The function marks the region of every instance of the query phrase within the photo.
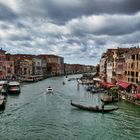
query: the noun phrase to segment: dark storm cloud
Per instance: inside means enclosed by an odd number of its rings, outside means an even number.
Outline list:
[[[106,18],[105,21],[104,25],[96,32],[95,33],[95,34],[100,35],[102,34],[103,36],[103,34],[108,35],[118,35],[129,34],[137,31],[140,30],[140,20],[138,20],[140,17],[140,15],[137,15],[132,17],[124,16],[120,17],[122,18],[118,18],[121,16],[118,16],[110,18]]]
[[[128,34],[139,31],[140,29],[140,13],[137,14],[128,16],[129,15],[109,15],[93,16],[85,17],[78,19],[77,19],[74,21],[69,22],[69,25],[74,35],[75,34],[77,36],[84,36],[89,33],[89,34],[93,34],[98,36],[99,35],[115,35],[113,36]]]
[[[16,18],[17,18],[17,16],[13,10],[7,6],[1,3],[0,4],[0,20],[12,20]]]
[[[94,14],[98,15],[105,14],[134,14],[140,11],[140,0],[107,0],[109,1],[101,0],[85,0],[87,1],[79,0],[72,0],[69,2],[68,2],[65,0],[39,0],[33,1],[35,0],[29,0],[31,1],[24,0],[22,6],[24,6],[25,12],[24,10],[24,15],[41,16],[49,18],[55,22],[60,23],[62,23],[61,24],[74,18],[80,17],[80,16],[84,15],[88,16]]]
[[[83,62],[87,60],[91,62],[95,59],[98,60],[101,55],[106,49],[120,46],[132,46],[132,44],[136,44],[140,43],[139,37],[140,35],[140,0],[77,0],[11,0],[0,0],[0,46],[4,46],[4,49],[10,50],[10,53],[23,53],[23,52],[35,54],[51,53],[69,58],[72,57],[71,60],[74,58],[79,59]]]
[[[105,14],[103,13],[110,14],[133,14],[139,11],[140,9],[139,4],[140,6],[140,1],[138,0],[107,0],[109,1],[101,0],[88,0],[85,2],[87,6],[87,11],[90,11],[90,14],[94,13],[95,14]]]
[[[140,38],[139,40],[140,35],[140,31],[138,31],[132,34],[128,34],[123,36],[118,36],[115,38],[113,38],[111,39],[115,41],[113,42],[119,42],[121,44],[133,44],[140,43]]]
[[[13,35],[8,38],[8,39],[12,41],[24,41],[28,42],[29,41],[33,41],[32,37],[30,36],[26,36],[22,35],[24,36],[20,35]]]
[[[0,29],[4,30],[9,29],[9,26],[6,24],[0,24]]]

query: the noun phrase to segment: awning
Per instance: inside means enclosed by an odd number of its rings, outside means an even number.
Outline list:
[[[137,93],[140,93],[140,86],[137,86],[136,91],[137,89]]]
[[[139,86],[136,88],[138,94],[139,92],[140,94],[140,86]]]
[[[126,89],[126,88],[132,84],[125,82],[121,81],[117,81],[116,85],[118,85]]]
[[[140,93],[138,93],[133,96],[137,99],[140,99]]]
[[[101,82],[100,84],[105,87],[110,88],[117,86],[116,85],[112,83],[105,82]]]

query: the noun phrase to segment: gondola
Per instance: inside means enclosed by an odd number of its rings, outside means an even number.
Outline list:
[[[99,106],[94,107],[90,106],[85,106],[78,104],[72,102],[72,99],[71,101],[71,105],[78,108],[82,110],[85,110],[94,112],[98,112],[105,113],[117,110],[119,109],[119,107],[113,108],[108,108],[108,109],[103,107],[101,108],[97,107]]]
[[[105,89],[93,89],[92,88],[91,93],[100,93],[105,91]]]
[[[6,101],[5,96],[0,94],[0,110],[4,110],[5,108]]]

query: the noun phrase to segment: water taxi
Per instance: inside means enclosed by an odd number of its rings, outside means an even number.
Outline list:
[[[15,93],[19,94],[20,92],[20,83],[16,81],[12,81],[8,83],[8,92],[12,94],[17,94]]]

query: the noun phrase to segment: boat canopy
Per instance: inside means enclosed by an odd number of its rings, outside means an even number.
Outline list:
[[[11,82],[9,82],[9,86],[16,86],[14,85],[19,86],[20,84],[20,83],[15,81]]]
[[[138,86],[137,89],[137,93],[140,93],[140,86]]]
[[[3,85],[9,83],[6,81],[0,81],[0,85]]]
[[[133,96],[137,99],[140,99],[140,93],[138,93]]]
[[[117,81],[116,84],[117,85],[122,87],[126,89],[126,88],[130,86],[132,84],[122,81]]]

